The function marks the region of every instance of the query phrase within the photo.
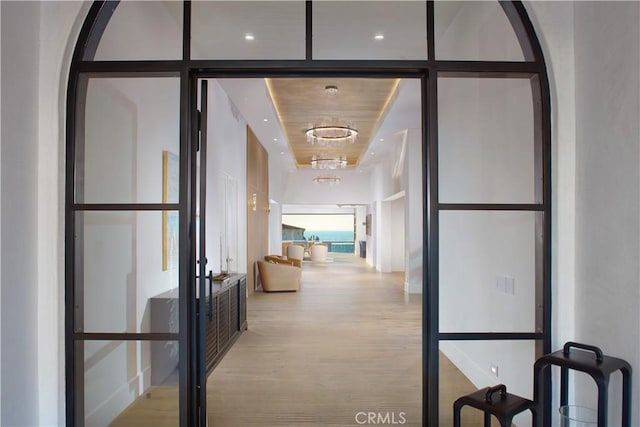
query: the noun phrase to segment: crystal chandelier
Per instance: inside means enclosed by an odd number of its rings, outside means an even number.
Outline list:
[[[307,142],[312,144],[325,145],[338,145],[342,143],[354,143],[358,134],[357,129],[348,125],[316,125],[310,127],[304,131],[307,137]]]
[[[312,168],[316,169],[327,170],[325,169],[334,170],[340,168],[345,168],[347,165],[347,159],[346,155],[331,157],[325,157],[313,155],[312,157],[311,164]]]
[[[326,175],[322,176],[318,176],[314,178],[313,177],[313,182],[316,183],[332,184],[336,184],[340,183],[341,179],[340,177],[333,175]]]

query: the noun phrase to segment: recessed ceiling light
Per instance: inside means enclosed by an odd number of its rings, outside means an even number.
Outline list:
[[[379,140],[380,142],[384,142],[384,138],[380,138]]]
[[[371,155],[375,155],[375,151],[374,153],[372,150]]]
[[[278,138],[273,138],[273,141],[276,142],[278,141]]]
[[[283,155],[286,153],[283,151],[281,151],[280,154]]]
[[[263,122],[268,122],[268,120],[269,119],[265,118],[264,117]]]
[[[247,41],[251,41],[255,40],[255,38],[253,34],[251,33],[247,33],[244,35],[244,39]]]
[[[385,39],[384,34],[380,33],[379,33],[374,36],[374,39],[379,41]]]

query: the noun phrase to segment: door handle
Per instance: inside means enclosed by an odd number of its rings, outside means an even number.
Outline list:
[[[209,281],[209,305],[208,316],[210,321],[214,320],[213,319],[213,281],[214,283],[212,270],[210,270],[208,276],[207,274],[207,278]]]

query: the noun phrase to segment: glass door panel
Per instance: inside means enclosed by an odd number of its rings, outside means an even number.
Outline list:
[[[475,73],[440,73],[437,80],[438,110],[437,176],[438,194],[437,217],[438,239],[438,326],[440,351],[438,381],[440,425],[451,425],[453,401],[486,386],[505,384],[511,393],[530,398],[533,391],[532,381],[533,363],[541,354],[546,321],[544,302],[545,270],[544,231],[545,223],[543,149],[538,79],[525,73],[518,76]],[[484,5],[462,4],[435,7],[459,9],[449,18],[458,26],[467,10],[488,7]],[[482,414],[466,407],[462,415],[463,425],[482,425]],[[523,414],[513,421],[518,425],[531,424],[530,414]],[[497,333],[508,333],[507,340]]]
[[[538,299],[536,291],[537,279],[541,273],[536,271],[536,218],[543,214],[532,212],[477,211],[441,211],[440,216],[439,265],[440,276],[439,280],[440,332],[536,332],[541,326],[541,316],[537,316]]]
[[[178,98],[180,93],[179,78],[90,78],[87,84],[87,93],[83,111],[85,119],[84,129],[76,151],[76,184],[75,199],[77,203],[177,203],[180,119]],[[168,154],[168,161],[162,160],[165,150]],[[168,198],[163,199],[163,194],[168,194]]]
[[[525,61],[525,56],[519,40],[499,1],[489,1],[436,1],[434,9],[435,51],[437,60],[511,61]]]
[[[141,427],[145,426],[162,427],[175,427],[179,425],[178,413],[179,399],[178,385],[179,381],[179,354],[177,341],[150,341],[136,340],[130,341],[108,340],[84,341],[83,378],[84,422],[87,427]]]
[[[179,294],[180,232],[179,198],[180,180],[180,80],[172,75],[156,77],[102,77],[97,73],[91,76],[81,75],[76,112],[85,122],[75,128],[73,173],[68,175],[74,197],[69,218],[67,241],[73,255],[72,269],[66,270],[72,284],[66,291],[73,296],[71,309],[74,369],[73,386],[74,426],[178,426],[183,404],[178,379],[180,352],[181,314]]]
[[[305,1],[194,1],[192,5],[192,22],[191,53],[192,59],[260,60],[264,59],[274,60],[305,59]]]
[[[122,1],[113,3],[117,5],[100,39],[94,58],[85,57],[85,60],[177,60],[182,58],[183,22],[183,3],[179,1]]]
[[[532,94],[532,81],[527,78],[468,78],[438,77],[438,136],[439,203],[531,203],[542,202],[538,193],[542,179],[539,150],[535,140],[534,104]]]
[[[505,384],[508,392],[531,400],[533,396],[533,366],[536,359],[542,355],[537,353],[537,341],[529,340],[513,340],[506,341],[484,340],[480,341],[439,341],[439,426],[453,426],[453,405],[456,399],[486,387]],[[466,426],[483,426],[482,412],[466,405],[461,412],[461,425]],[[513,424],[519,426],[530,426],[532,421],[529,411],[514,417]]]
[[[313,59],[364,60],[427,60],[427,25],[426,2],[403,1],[313,1]]]
[[[76,213],[76,246],[77,250],[76,269],[76,331],[91,332],[178,333],[178,272],[177,268],[179,235],[178,230],[179,216],[177,211],[82,211]],[[163,222],[165,215],[168,220]]]

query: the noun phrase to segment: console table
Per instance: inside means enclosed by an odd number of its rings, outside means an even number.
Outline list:
[[[211,285],[211,295],[206,295],[205,300],[205,359],[206,371],[208,376],[247,327],[246,312],[246,274],[233,274],[221,281],[213,281]],[[174,288],[150,299],[150,326],[151,332],[178,332],[178,289]],[[178,368],[178,354],[177,341],[152,341],[150,354],[151,364],[151,385],[159,385],[165,383],[168,378],[176,378],[172,375]],[[197,317],[200,321],[199,300],[196,304]],[[200,336],[199,329],[196,336]]]
[[[242,332],[247,329],[246,312],[246,274],[234,274],[219,282],[213,280],[212,291],[212,296],[207,296],[205,302],[205,337],[206,371],[208,376],[222,359],[226,353],[239,337]],[[195,310],[200,310],[198,305]]]

